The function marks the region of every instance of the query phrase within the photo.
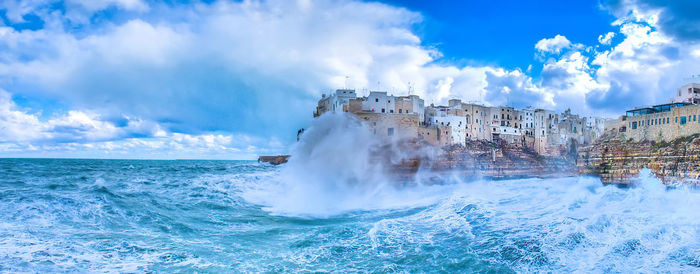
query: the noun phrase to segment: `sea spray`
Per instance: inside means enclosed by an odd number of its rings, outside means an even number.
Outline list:
[[[365,210],[381,208],[389,208],[413,205],[417,202],[433,200],[422,190],[412,195],[412,189],[397,189],[398,183],[395,177],[389,175],[389,165],[417,155],[423,151],[404,151],[397,148],[403,139],[397,138],[380,138],[372,133],[361,121],[345,113],[329,113],[318,118],[291,150],[291,157],[288,163],[281,168],[279,175],[267,182],[265,186],[243,194],[245,198],[252,202],[264,205],[265,209],[278,214],[289,214],[301,216],[328,216],[354,210]]]
[[[370,199],[349,207],[323,212],[305,208],[290,210],[278,209],[249,198],[269,197],[263,203],[286,198],[276,185],[285,168],[251,161],[180,161],[0,159],[0,221],[0,272],[371,272],[375,271],[400,272],[698,272],[700,265],[700,194],[696,189],[682,188],[667,189],[647,170],[643,171],[631,188],[604,186],[597,178],[577,177],[538,179],[460,181],[458,177],[448,177],[449,183],[398,188],[383,188],[371,193]],[[353,193],[335,194],[340,199],[351,199]]]

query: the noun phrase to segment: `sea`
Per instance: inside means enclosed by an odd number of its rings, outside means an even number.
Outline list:
[[[627,272],[700,272],[700,190],[684,185],[669,187],[661,183],[649,170],[643,170],[628,188],[602,184],[596,177],[527,178],[496,181],[485,177],[462,178],[459,172],[434,174],[428,169],[419,169],[411,180],[398,182],[384,166],[370,161],[375,152],[370,131],[342,116],[322,115],[292,148],[290,162],[277,166],[255,161],[62,159],[0,159],[0,273],[108,272],[133,273],[151,272],[224,273],[277,272],[467,273],[578,272],[592,273]]]
[[[288,176],[284,167],[249,161],[188,161],[63,159],[0,159],[0,272],[401,272],[700,272],[700,192],[690,188],[666,188],[648,171],[643,172],[636,185],[628,188],[605,186],[596,178],[576,177],[549,179],[487,180],[461,181],[454,177],[442,184],[361,188],[340,183],[287,185],[281,176]]]

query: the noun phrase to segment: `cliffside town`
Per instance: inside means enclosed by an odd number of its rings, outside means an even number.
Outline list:
[[[398,173],[411,174],[421,168],[437,172],[457,172],[465,176],[484,176],[497,178],[531,176],[541,177],[586,174],[600,176],[604,183],[628,183],[643,168],[650,168],[663,182],[698,182],[700,178],[700,99],[700,84],[690,83],[679,88],[669,104],[635,108],[616,119],[578,116],[569,110],[559,113],[550,110],[531,108],[518,109],[507,106],[488,106],[472,103],[465,103],[458,99],[449,100],[446,106],[424,105],[424,100],[415,95],[393,96],[386,92],[372,91],[366,96],[358,97],[355,90],[341,89],[319,100],[314,116],[320,116],[327,112],[348,112],[364,122],[376,137],[389,141],[401,141],[413,150],[428,146],[441,149],[429,159],[424,157],[402,159],[398,164],[385,158]]]
[[[605,120],[597,117],[581,117],[568,110],[560,114],[550,110],[532,108],[518,109],[507,106],[487,106],[471,103],[464,103],[457,99],[449,100],[448,106],[424,106],[424,100],[415,95],[401,96],[392,96],[385,92],[371,91],[368,96],[357,97],[355,90],[340,89],[328,96],[324,95],[318,103],[314,116],[319,116],[327,112],[348,112],[363,120],[377,138],[392,139],[414,139],[421,143],[441,147],[454,145],[463,146],[469,141],[487,141],[497,143],[504,141],[506,144],[532,150],[540,155],[551,156],[558,156],[562,148],[574,147],[589,144],[603,133]]]

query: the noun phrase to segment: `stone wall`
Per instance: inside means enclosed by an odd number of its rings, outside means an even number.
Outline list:
[[[373,134],[380,138],[389,138],[391,139],[396,138],[400,139],[405,138],[415,138],[418,136],[419,118],[417,114],[391,114],[367,112],[359,112],[353,113],[356,117],[360,118],[370,129]]]
[[[643,141],[654,141],[659,142],[664,141],[668,142],[677,138],[689,136],[700,132],[700,105],[687,105],[689,106],[675,107],[669,111],[637,116],[624,116],[606,124],[606,132],[612,132],[624,139],[631,139],[638,142]]]
[[[423,143],[434,146],[439,147],[450,145],[451,140],[451,136],[448,134],[451,130],[450,126],[438,125],[431,125],[433,126],[421,127],[418,128],[418,135],[417,140],[419,143]]]

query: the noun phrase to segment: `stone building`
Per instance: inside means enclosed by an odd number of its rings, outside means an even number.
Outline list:
[[[363,120],[369,128],[373,135],[386,140],[394,140],[410,138],[416,138],[418,135],[418,130],[420,123],[418,114],[403,114],[389,115],[378,113],[361,111],[363,112],[352,113],[357,117]]]
[[[340,89],[328,96],[324,95],[318,104],[314,113],[315,117],[327,112],[343,111],[351,113],[364,121],[373,134],[380,138],[390,139],[399,138],[409,138],[430,144],[440,146],[457,144],[465,145],[468,140],[476,141],[481,140],[499,142],[504,141],[510,144],[521,145],[532,149],[541,154],[549,154],[553,151],[559,151],[561,146],[572,142],[587,143],[597,138],[608,124],[617,126],[621,123],[606,123],[603,119],[592,117],[580,117],[567,111],[560,115],[548,110],[528,108],[520,109],[503,106],[492,107],[471,103],[464,103],[458,99],[450,99],[447,106],[424,106],[424,100],[415,95],[395,96],[379,91],[372,91],[367,97],[357,97],[354,90]]]
[[[395,109],[400,114],[410,113],[417,114],[420,122],[424,121],[425,116],[424,115],[424,100],[419,97],[420,96],[414,95],[410,95],[406,96],[397,96],[394,100],[396,103]]]
[[[429,126],[422,126],[418,128],[418,141],[427,143],[436,146],[446,146],[451,145],[452,137],[451,139],[450,133],[451,129],[450,126],[431,125]]]
[[[626,115],[605,124],[605,131],[619,135],[623,138],[638,141],[671,141],[678,138],[700,133],[700,105],[684,103],[673,103],[667,104],[635,109],[627,111]]]
[[[550,136],[558,134],[558,116],[553,111],[541,109],[534,109],[534,135],[535,139],[534,144],[534,150],[539,154],[546,155],[548,150],[547,148],[553,145],[553,141],[550,141]]]
[[[436,106],[432,105],[426,108],[425,113],[425,126],[450,126],[449,137],[451,140],[451,144],[455,144],[466,145],[466,132],[467,128],[466,117],[462,108],[461,110],[461,105],[453,105],[452,107],[440,106]]]
[[[614,134],[625,139],[631,139],[635,141],[671,141],[680,137],[684,137],[700,133],[700,84],[696,83],[689,83],[680,87],[676,92],[671,100],[672,103],[643,107],[638,107],[628,111],[620,118],[604,122],[604,129],[607,134]]]
[[[491,140],[490,121],[488,113],[489,111],[489,107],[477,104],[469,103],[463,103],[458,99],[449,100],[449,112],[459,116],[464,116],[466,121],[466,139],[471,140]]]

